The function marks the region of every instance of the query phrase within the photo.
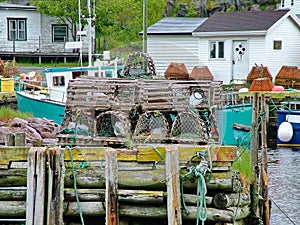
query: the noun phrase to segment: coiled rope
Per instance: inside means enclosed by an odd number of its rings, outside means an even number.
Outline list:
[[[194,177],[197,178],[197,217],[196,224],[199,225],[199,221],[201,220],[203,225],[207,218],[207,214],[206,201],[205,197],[207,192],[205,177],[207,172],[211,174],[211,170],[209,167],[208,163],[203,154],[202,151],[197,151],[195,155],[190,159],[190,163],[191,163],[193,158],[197,157],[201,159],[200,163],[196,166],[190,166],[189,171],[188,173],[180,177],[181,179],[181,189],[182,203],[185,210],[188,215],[190,212],[186,205],[184,200],[183,187],[185,180],[189,179]]]

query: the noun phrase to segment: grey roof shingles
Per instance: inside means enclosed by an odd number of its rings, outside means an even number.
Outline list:
[[[195,29],[193,33],[200,32],[214,32],[237,31],[256,31],[267,30],[290,10],[274,10],[272,11],[257,11],[237,12],[215,13],[207,20],[202,24]]]
[[[193,31],[204,22],[208,18],[197,18],[177,17],[165,17],[153,25],[147,28],[147,35],[162,34],[192,34]]]

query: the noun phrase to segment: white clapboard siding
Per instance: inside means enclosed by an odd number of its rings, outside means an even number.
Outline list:
[[[198,55],[199,51],[198,44],[198,38],[193,38],[191,34],[189,35],[149,35],[147,40],[148,44],[148,53],[152,58],[155,64],[158,75],[163,76],[165,71],[170,63],[184,63],[189,73],[191,73],[193,67],[198,65]]]

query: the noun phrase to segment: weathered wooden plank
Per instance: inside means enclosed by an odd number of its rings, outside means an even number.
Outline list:
[[[26,224],[31,225],[44,225],[44,217],[45,207],[44,203],[45,197],[45,169],[46,161],[45,156],[46,148],[36,148],[34,147],[29,150],[28,158],[27,187],[27,196],[26,203],[27,201],[26,212]]]
[[[59,225],[63,224],[63,212],[64,190],[64,174],[65,170],[64,165],[64,150],[58,149],[49,149],[48,152],[48,191],[47,214],[47,224],[50,225],[54,224]]]
[[[12,146],[8,147],[0,147],[0,164],[9,164],[10,161],[27,161],[29,147],[16,147]]]
[[[235,146],[219,146],[215,145],[209,146],[187,146],[181,145],[183,146],[178,146],[179,152],[179,160],[184,161],[189,161],[193,155],[194,155],[199,151],[207,151],[207,159],[213,161],[233,161],[236,159],[237,155],[237,147]],[[137,160],[141,162],[146,161],[160,161],[162,160],[158,154],[156,154],[156,152],[153,147],[149,146],[138,146],[137,149],[138,153]],[[165,156],[165,149],[166,145],[161,145],[156,147],[155,147],[160,153],[161,155]],[[210,156],[211,159],[209,159],[209,154]]]
[[[26,144],[26,136],[24,132],[19,132],[21,133],[16,133],[15,136],[15,146],[25,146]]]
[[[27,188],[25,187],[1,187],[0,190],[0,201],[13,201],[17,200],[22,201],[20,200],[25,201],[26,199],[26,194]]]
[[[15,144],[15,135],[13,133],[9,133],[5,135],[5,146],[14,146]]]
[[[166,172],[167,194],[167,210],[168,224],[171,225],[182,225],[181,206],[180,184],[179,173],[179,166],[178,153],[178,149],[174,147],[172,148],[167,146],[166,151]]]
[[[119,222],[119,217],[118,196],[117,192],[118,188],[118,176],[117,155],[117,151],[114,149],[106,149],[106,151],[105,160],[107,165],[105,170],[106,184],[105,202],[106,204],[106,225],[117,225]]]
[[[76,161],[95,161],[99,160],[100,161],[105,160],[105,153],[106,147],[85,147],[87,148],[79,147],[81,148],[74,147],[73,149],[72,147],[72,152],[73,160]],[[136,159],[137,152],[135,150],[123,149],[117,149],[117,157],[118,161],[135,161]],[[70,155],[68,151],[65,151],[65,160],[68,161],[70,160]]]
[[[145,190],[166,190],[166,185],[165,166],[157,165],[154,169],[140,170],[133,170],[129,172],[125,170],[118,172],[118,187],[124,189],[139,189],[141,188]],[[105,188],[105,177],[104,170],[92,168],[87,168],[85,169],[75,169],[76,173],[77,183],[78,188]],[[219,173],[217,174],[213,173],[206,185],[208,189],[213,189],[225,191],[233,191],[235,185],[232,180],[232,172],[225,172],[223,173]],[[65,183],[66,187],[73,187],[72,171],[67,169],[66,172]],[[186,180],[184,184],[184,188],[191,189],[195,189],[197,185],[195,178],[190,180]],[[182,168],[181,173],[182,174],[189,172]]]
[[[138,203],[141,204],[163,204],[164,200],[164,195],[166,194],[162,191],[156,191],[134,190],[120,190],[119,188],[118,193],[118,202]],[[96,201],[105,202],[105,189],[78,189],[78,194],[80,202],[81,201]],[[66,188],[65,190],[64,188],[65,194],[65,201],[71,202],[76,200],[75,196],[75,192],[73,188]]]

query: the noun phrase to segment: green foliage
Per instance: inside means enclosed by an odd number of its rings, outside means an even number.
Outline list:
[[[225,11],[228,12],[234,12],[236,8],[234,5],[232,5]]]
[[[9,120],[16,118],[14,117],[23,118],[21,119],[29,118],[33,117],[33,115],[28,113],[23,113],[19,111],[14,110],[8,107],[1,107],[0,110],[0,121],[6,121],[4,122],[11,121]]]
[[[97,36],[101,39],[100,45],[101,51],[108,49],[112,49],[118,46],[122,46],[134,42],[139,42],[142,40],[142,36],[139,34],[143,29],[143,1],[131,0],[123,1],[125,0],[114,0],[113,2],[109,1],[103,2],[97,9],[97,22],[96,20]],[[165,0],[148,0],[147,15],[147,26],[154,24],[164,16],[164,10],[166,6]]]
[[[238,171],[239,171],[240,177],[240,179],[242,183],[244,188],[248,188],[252,181],[253,168],[251,164],[250,153],[251,152],[247,149],[240,149],[241,153],[240,152],[240,157],[235,161],[234,162],[231,168],[232,169]]]

